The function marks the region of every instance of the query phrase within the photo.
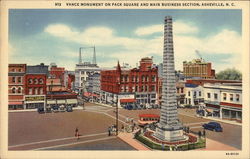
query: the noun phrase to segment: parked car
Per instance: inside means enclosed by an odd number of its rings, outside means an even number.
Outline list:
[[[66,109],[67,112],[73,112],[73,110],[72,106],[67,106]]]
[[[41,113],[45,113],[44,108],[42,107],[38,107],[37,110],[37,112],[41,114]]]
[[[202,125],[204,129],[207,129],[212,131],[221,132],[223,131],[223,129],[219,123],[215,122],[210,122]]]
[[[58,112],[59,110],[59,106],[53,106],[52,108],[52,112]]]
[[[125,109],[130,110],[134,109],[133,108],[133,106],[131,105],[127,105],[126,104]]]
[[[66,110],[64,105],[60,105],[62,106],[59,106],[59,111],[61,112],[65,112]]]

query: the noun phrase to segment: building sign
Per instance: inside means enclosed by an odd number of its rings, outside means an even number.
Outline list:
[[[44,101],[45,100],[45,96],[26,96],[25,99],[25,101]]]

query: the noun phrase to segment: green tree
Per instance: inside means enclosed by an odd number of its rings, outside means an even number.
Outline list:
[[[238,70],[234,68],[230,68],[223,70],[216,74],[216,79],[223,80],[242,80],[242,73]]]

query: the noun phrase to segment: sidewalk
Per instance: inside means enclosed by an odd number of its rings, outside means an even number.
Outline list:
[[[205,151],[210,150],[215,151],[213,150],[222,151],[236,151],[238,150],[239,152],[239,149],[236,148],[222,143],[220,142],[218,142],[214,140],[206,138],[206,148],[192,150],[195,151]]]
[[[37,108],[35,109],[27,109],[13,110],[8,110],[8,112],[37,112]],[[81,106],[76,106],[78,107],[73,107],[73,110],[83,110],[85,109]]]
[[[142,144],[137,141],[137,140],[133,138],[133,134],[132,133],[120,132],[119,133],[118,137],[122,140],[127,143],[133,147],[138,150],[150,151],[150,149],[146,147]]]

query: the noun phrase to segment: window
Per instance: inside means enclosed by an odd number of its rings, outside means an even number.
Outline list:
[[[39,80],[39,84],[43,84],[43,79],[41,77]]]
[[[199,96],[201,96],[201,91],[199,91]]]
[[[153,82],[157,81],[156,80],[155,76],[154,75],[151,77],[152,81]]]
[[[33,83],[33,81],[30,77],[30,79],[28,79],[28,83],[31,84]]]
[[[145,79],[146,82],[148,82],[148,76],[146,76]]]
[[[239,102],[240,95],[238,94],[236,94],[236,101]]]
[[[17,92],[20,93],[21,93],[21,87],[19,87]]]
[[[38,88],[35,88],[35,95],[39,94],[38,93]]]
[[[230,94],[230,101],[233,101],[233,94]]]
[[[144,82],[144,75],[141,76],[142,82]]]
[[[10,71],[15,72],[15,69],[14,68]]]
[[[34,80],[34,84],[38,84],[38,79],[35,78]]]
[[[227,99],[227,94],[225,93],[223,93],[223,100],[226,101]]]
[[[196,91],[194,91],[194,97],[196,97]]]
[[[148,86],[145,86],[145,91],[148,91]]]
[[[32,95],[32,88],[29,88],[29,95]]]
[[[18,77],[18,82],[21,83],[21,77]]]
[[[43,88],[40,88],[40,94],[43,94]]]
[[[177,93],[179,93],[179,88],[177,88]]]
[[[12,89],[12,93],[16,93],[16,88],[14,86]]]
[[[156,94],[151,94],[151,98],[156,98]]]
[[[138,90],[138,86],[136,86],[135,89],[136,93]]]
[[[141,87],[141,92],[145,91],[144,90],[144,87],[142,85]]]
[[[218,94],[216,93],[214,93],[214,99],[218,100],[216,99],[218,99]]]
[[[190,96],[190,91],[188,91],[188,96]]]
[[[184,88],[181,88],[181,93],[185,92],[184,91]]]
[[[207,93],[207,98],[211,98],[211,94],[209,93]]]
[[[21,69],[17,70],[20,72],[23,70]]]

